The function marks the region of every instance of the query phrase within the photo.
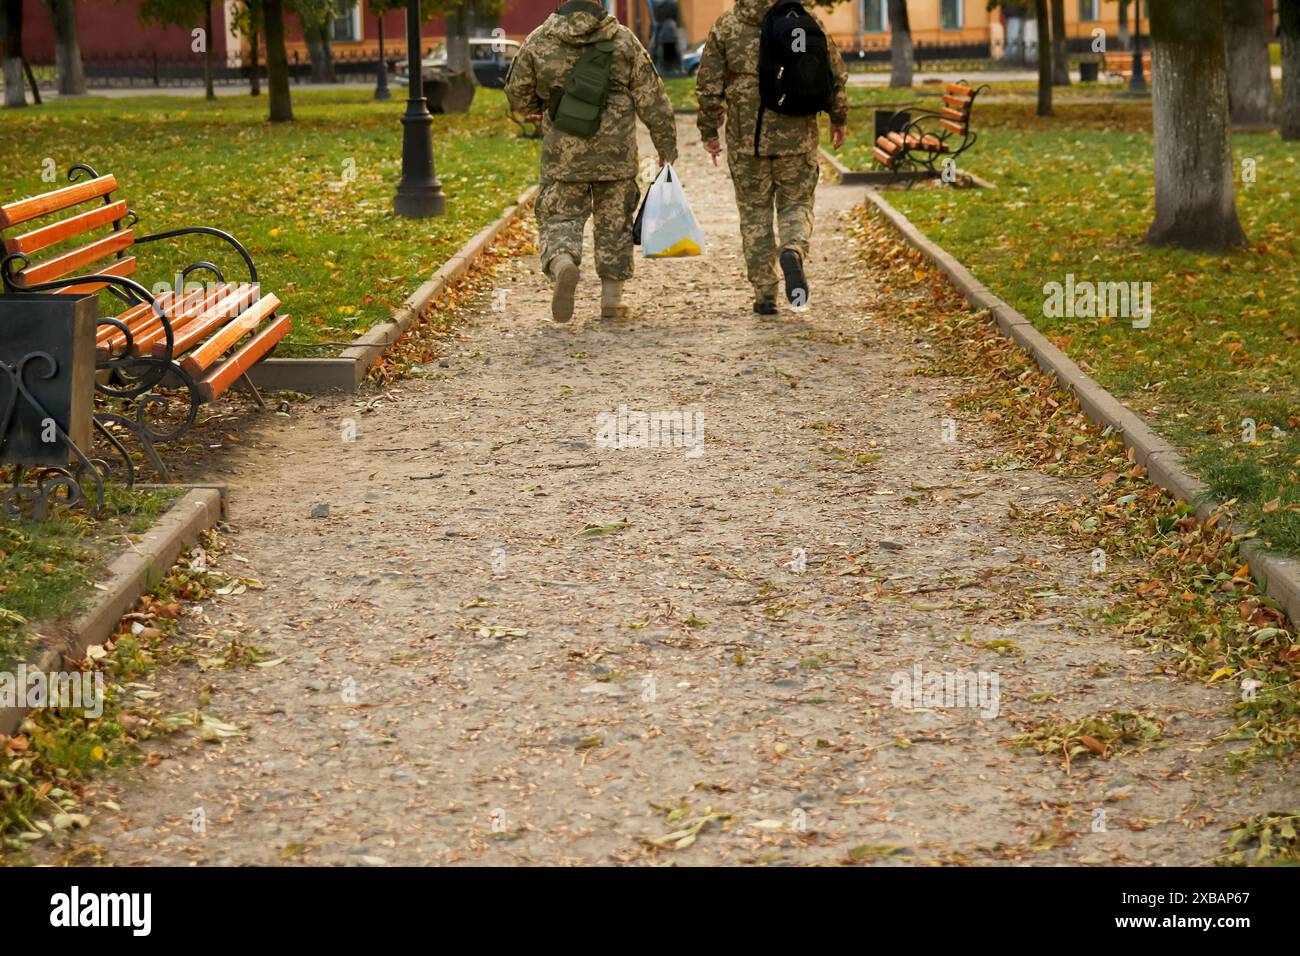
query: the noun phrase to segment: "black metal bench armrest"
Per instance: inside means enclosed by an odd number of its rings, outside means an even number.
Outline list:
[[[86,274],[61,278],[37,284],[28,284],[17,281],[17,273],[28,264],[29,260],[22,253],[13,253],[0,260],[0,276],[7,291],[22,292],[47,292],[92,283],[104,283],[123,287],[141,303],[150,303],[153,312],[161,324],[165,335],[167,363],[171,362],[174,345],[174,331],[165,310],[159,307],[156,297],[145,287],[132,279],[108,274]],[[126,360],[132,344],[131,333],[123,323],[114,318],[101,318],[97,324],[112,325],[125,335],[125,344],[121,352],[108,360],[97,363],[98,367],[112,367]]]
[[[253,284],[258,284],[258,274],[251,256],[243,245],[232,235],[216,228],[200,226],[195,226],[161,232],[135,238],[134,243],[139,244],[186,235],[201,234],[214,236],[231,245],[243,259],[249,271],[250,279]]]

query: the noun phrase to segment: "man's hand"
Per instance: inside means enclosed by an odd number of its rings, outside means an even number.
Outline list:
[[[525,121],[530,122],[537,123],[541,122],[543,118],[543,114],[539,113],[530,113],[525,115]]]
[[[668,162],[672,162],[664,156],[659,154],[658,159],[658,166],[661,170]]]
[[[838,125],[832,124],[830,128],[830,139],[833,147],[837,152],[845,141],[847,134],[847,130],[846,125]]]
[[[705,149],[710,155],[715,166],[718,164],[718,158],[722,151],[722,147],[719,139],[715,138],[702,144]]]

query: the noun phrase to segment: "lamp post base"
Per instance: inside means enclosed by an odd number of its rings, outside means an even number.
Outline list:
[[[393,208],[397,215],[407,218],[423,218],[442,215],[445,211],[445,197],[436,174],[433,158],[431,131],[433,119],[423,98],[411,98],[401,121],[403,125],[402,177],[396,189]]]
[[[443,215],[445,211],[445,196],[439,186],[419,188],[420,187],[407,188],[399,185],[393,203],[394,213],[405,218],[425,218]]]

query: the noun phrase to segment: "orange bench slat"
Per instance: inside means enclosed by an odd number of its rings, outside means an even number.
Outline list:
[[[115,176],[106,175],[26,199],[0,206],[0,229],[5,229],[78,204],[93,198],[109,194],[118,188]]]
[[[103,274],[121,277],[128,277],[134,274],[137,268],[137,260],[133,255],[113,261],[110,265],[97,268],[95,274]],[[55,290],[58,294],[85,294],[99,291],[111,283],[102,282],[90,282]]]
[[[101,238],[39,263],[30,265],[19,272],[18,277],[22,283],[34,285],[51,280],[69,276],[92,263],[130,247],[134,240],[133,229],[113,232]]]
[[[291,318],[287,315],[277,317],[199,383],[200,394],[204,401],[211,401],[230,387],[237,378],[260,360],[281,341],[291,328]]]
[[[180,356],[197,344],[206,336],[238,317],[254,302],[259,287],[246,283],[227,288],[220,295],[204,303],[203,308],[197,310],[183,328],[175,333],[174,356]],[[160,337],[152,342],[154,357],[165,357],[165,341]]]
[[[128,210],[125,201],[117,201],[3,241],[5,252],[27,254],[41,250],[64,240],[126,217]]]
[[[243,336],[252,331],[280,305],[280,299],[268,293],[250,308],[236,318],[228,322],[206,341],[191,351],[182,362],[183,369],[197,379]]]

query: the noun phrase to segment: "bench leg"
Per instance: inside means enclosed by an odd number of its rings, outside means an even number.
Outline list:
[[[171,479],[169,471],[159,455],[150,434],[150,430],[143,418],[144,410],[140,410],[136,421],[112,412],[100,412],[95,417],[95,423],[98,430],[107,437],[116,450],[127,460],[130,484],[134,485],[134,468],[123,444],[107,431],[105,423],[110,422],[125,428],[140,444],[149,463],[156,469],[164,483],[170,483]]]
[[[171,483],[172,479],[169,471],[159,455],[154,444],[147,433],[137,433],[146,456],[152,465],[159,473],[163,483]]]
[[[249,393],[257,405],[259,409],[264,410],[268,407],[259,391],[245,372],[240,375],[239,382]]]

